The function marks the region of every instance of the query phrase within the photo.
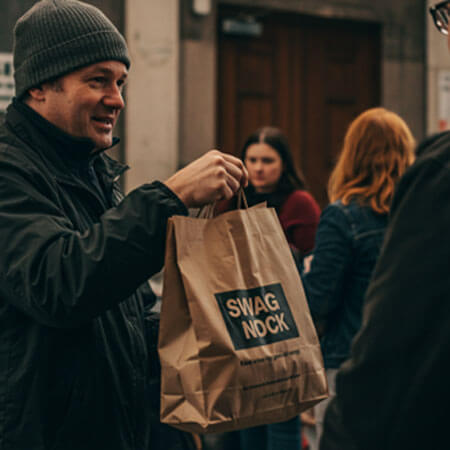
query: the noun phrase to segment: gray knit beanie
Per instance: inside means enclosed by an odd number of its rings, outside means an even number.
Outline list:
[[[98,8],[77,0],[40,0],[17,21],[14,30],[14,72],[16,96],[21,97],[29,88],[37,86],[41,83],[68,73],[84,66],[107,60],[116,60],[122,62],[129,68],[130,64],[126,42],[123,37],[112,23]]]

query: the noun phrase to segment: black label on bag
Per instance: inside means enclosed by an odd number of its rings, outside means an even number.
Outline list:
[[[236,290],[214,294],[218,303],[234,346],[236,350],[264,345],[300,336],[292,315],[281,285],[281,284],[277,283],[246,290]]]

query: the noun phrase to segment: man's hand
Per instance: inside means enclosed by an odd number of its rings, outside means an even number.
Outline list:
[[[193,207],[199,207],[212,202],[224,199],[229,199],[236,193],[241,186],[244,187],[248,184],[248,174],[244,165],[241,160],[231,155],[220,152],[217,150],[211,150],[176,173],[165,182],[166,186],[172,190],[183,202],[188,208]]]

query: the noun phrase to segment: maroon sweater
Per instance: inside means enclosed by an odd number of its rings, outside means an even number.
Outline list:
[[[307,191],[301,190],[295,190],[288,196],[281,206],[278,215],[280,222],[285,233],[290,246],[304,254],[308,253],[313,249],[315,241],[315,236],[320,216],[320,207],[312,196]]]

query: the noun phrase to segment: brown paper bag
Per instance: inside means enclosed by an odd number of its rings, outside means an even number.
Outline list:
[[[164,283],[158,349],[162,368],[161,391],[161,421],[183,430],[198,433],[221,432],[287,420],[327,397],[327,384],[319,343],[310,315],[299,275],[274,208],[254,208],[232,211],[211,219],[201,219],[177,216],[169,219],[164,276]]]

